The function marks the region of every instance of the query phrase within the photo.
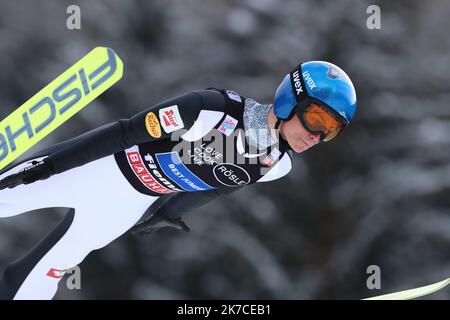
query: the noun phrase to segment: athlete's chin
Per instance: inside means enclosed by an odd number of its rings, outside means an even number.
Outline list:
[[[291,147],[294,152],[298,154],[303,152],[309,149],[311,147],[303,144],[300,145],[292,146]]]

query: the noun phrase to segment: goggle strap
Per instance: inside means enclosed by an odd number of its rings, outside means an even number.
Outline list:
[[[308,98],[309,98],[306,92],[306,88],[304,80],[302,74],[302,70],[301,65],[300,63],[291,73],[290,71],[290,75],[291,87],[293,92],[296,100],[298,104]]]
[[[281,123],[281,119],[277,118],[277,120],[275,124],[275,129],[278,129]]]

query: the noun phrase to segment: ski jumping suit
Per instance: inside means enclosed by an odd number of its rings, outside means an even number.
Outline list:
[[[122,119],[53,146],[16,165],[11,165],[0,172],[0,179],[17,172],[29,165],[30,161],[46,159],[53,169],[54,175],[47,179],[9,189],[0,190],[0,218],[13,216],[40,208],[59,207],[69,208],[69,212],[55,228],[25,256],[7,266],[0,280],[0,299],[50,299],[54,296],[59,281],[67,270],[79,264],[92,251],[105,246],[126,232],[138,222],[148,207],[160,197],[172,193],[177,193],[162,209],[182,213],[209,201],[218,195],[231,191],[248,184],[280,178],[291,170],[291,159],[284,144],[272,146],[262,152],[251,147],[244,136],[243,113],[246,98],[232,91],[211,88],[191,92],[153,106],[128,119]]]

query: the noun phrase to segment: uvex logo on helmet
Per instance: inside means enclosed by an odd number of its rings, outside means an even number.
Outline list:
[[[304,71],[303,74],[303,78],[307,85],[309,86],[310,90],[312,90],[317,87],[309,72],[308,71]]]

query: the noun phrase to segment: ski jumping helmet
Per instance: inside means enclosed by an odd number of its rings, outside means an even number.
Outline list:
[[[299,65],[291,72],[287,74],[277,89],[275,94],[274,103],[274,112],[278,120],[276,126],[278,128],[282,120],[289,120],[296,113],[300,117],[299,112],[303,112],[307,106],[314,102],[333,114],[338,119],[342,121],[343,127],[347,126],[355,115],[357,105],[355,89],[350,79],[344,71],[337,66],[331,63],[322,61],[310,61]]]

